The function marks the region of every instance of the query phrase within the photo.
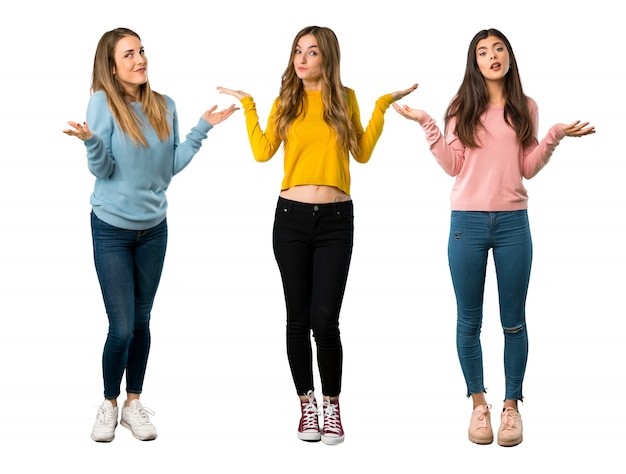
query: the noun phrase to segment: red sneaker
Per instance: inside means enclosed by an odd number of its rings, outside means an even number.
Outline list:
[[[317,407],[317,404],[312,391],[309,391],[306,395],[308,400],[301,400],[301,413],[302,413],[298,429],[298,437],[300,440],[313,442],[320,441],[321,436],[318,416],[319,418],[320,413]]]
[[[339,404],[338,400],[332,400],[328,397],[324,397],[323,406],[323,413],[324,417],[323,422],[323,427],[321,437],[322,443],[329,445],[336,445],[342,443],[344,440],[344,433],[341,421]]]

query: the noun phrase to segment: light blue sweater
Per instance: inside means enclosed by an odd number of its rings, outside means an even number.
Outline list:
[[[160,141],[141,110],[141,103],[131,103],[135,112],[145,124],[144,133],[149,147],[134,144],[130,137],[123,135],[108,106],[106,95],[103,91],[98,91],[91,95],[86,116],[88,126],[94,136],[85,142],[89,170],[96,178],[94,189],[90,201],[95,215],[105,222],[116,227],[132,230],[143,230],[151,228],[162,222],[166,215],[167,206],[166,191],[173,176],[186,167],[200,148],[212,125],[202,118],[186,137],[186,141],[179,144],[178,119],[175,102],[165,95],[168,112],[168,119],[172,132],[166,141]]]

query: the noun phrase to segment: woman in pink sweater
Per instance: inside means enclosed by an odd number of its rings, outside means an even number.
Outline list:
[[[500,446],[514,446],[522,442],[522,421],[516,405],[523,400],[522,386],[528,354],[525,308],[532,258],[532,243],[527,214],[527,193],[522,180],[532,178],[546,165],[556,147],[565,136],[580,137],[595,133],[594,126],[579,122],[553,125],[540,143],[537,138],[538,108],[534,100],[524,94],[514,53],[508,39],[496,29],[478,31],[469,45],[465,75],[457,93],[449,105],[444,116],[444,135],[426,112],[405,106],[392,105],[400,115],[418,122],[424,130],[430,149],[440,166],[450,175],[456,177],[451,195],[451,221],[448,249],[449,264],[457,305],[457,351],[467,388],[467,396],[473,399],[473,410],[468,433],[471,442],[489,445],[493,440],[489,405],[486,401],[480,335],[483,312],[483,300],[486,268],[489,250],[493,253],[499,293],[500,315],[504,336],[505,399],[497,439]]]

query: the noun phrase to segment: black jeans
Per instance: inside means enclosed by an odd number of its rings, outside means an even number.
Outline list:
[[[275,215],[273,234],[274,253],[281,273],[287,310],[287,326],[286,331],[288,360],[298,394],[302,395],[314,389],[312,362],[311,330],[316,343],[318,365],[324,396],[338,396],[341,390],[342,363],[343,355],[339,327],[339,315],[345,289],[352,252],[354,229],[353,206],[352,201],[316,205],[297,202],[279,198]]]

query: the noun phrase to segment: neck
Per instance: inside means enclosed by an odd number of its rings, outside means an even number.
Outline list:
[[[137,89],[130,90],[126,89],[124,92],[124,98],[129,102],[139,102],[141,98],[141,93],[138,87]]]
[[[317,91],[321,90],[322,86],[321,85],[321,81],[304,81],[303,79],[302,83],[305,91]]]
[[[504,95],[503,88],[503,82],[494,82],[488,81],[486,85],[487,85],[488,94],[489,100],[489,105],[495,105],[504,106],[506,103],[506,99]]]

